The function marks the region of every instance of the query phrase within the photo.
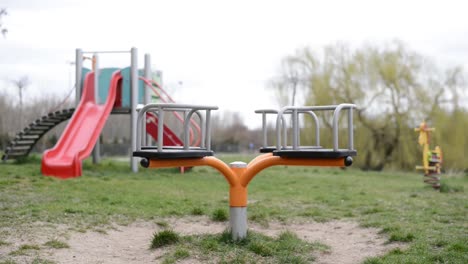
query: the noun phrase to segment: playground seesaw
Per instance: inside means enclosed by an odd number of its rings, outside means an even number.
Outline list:
[[[342,167],[350,166],[353,161],[352,157],[357,155],[353,142],[353,110],[356,106],[352,104],[345,104],[325,106],[297,107],[285,107],[278,111],[274,110],[257,110],[256,113],[262,114],[263,145],[260,150],[261,154],[247,164],[239,161],[228,164],[213,156],[215,152],[211,151],[211,112],[219,108],[215,106],[206,106],[182,104],[148,104],[139,110],[137,121],[136,147],[133,156],[142,158],[140,164],[146,168],[155,168],[209,166],[219,171],[225,178],[229,185],[230,221],[230,227],[233,239],[237,240],[245,238],[247,234],[247,187],[251,180],[260,172],[268,167],[280,165],[297,166],[319,166]],[[183,146],[164,146],[163,142],[159,140],[155,146],[147,144],[144,134],[144,120],[149,113],[155,115],[159,118],[157,132],[160,136],[164,133],[165,112],[180,112],[184,116],[183,135]],[[332,120],[332,148],[323,148],[320,144],[320,132],[319,121],[315,112],[333,111]],[[315,124],[315,146],[300,146],[300,122],[299,115],[311,116]],[[189,142],[189,123],[195,114],[200,122],[202,143],[198,146],[191,146]],[[340,114],[343,110],[347,110],[347,122],[348,144],[347,148],[339,148],[339,128]],[[276,146],[268,146],[266,119],[267,115],[276,115]],[[291,120],[292,126],[291,138],[292,144],[288,145],[286,132],[288,131],[286,120]]]

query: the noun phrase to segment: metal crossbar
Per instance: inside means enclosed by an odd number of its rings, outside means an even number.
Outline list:
[[[267,126],[266,119],[268,114],[273,114],[278,115],[278,111],[271,109],[261,109],[259,110],[255,110],[255,114],[256,113],[262,114],[262,122],[263,144],[264,148],[268,147],[267,138]],[[316,114],[312,111],[298,110],[296,114],[307,114],[311,116],[315,124],[315,132],[316,138],[315,146],[320,146],[320,127],[318,118]],[[281,128],[283,131],[283,138],[284,142],[287,142],[287,127],[284,115],[281,118]],[[294,110],[284,110],[284,114],[294,114]],[[298,122],[297,115],[295,118]],[[297,135],[299,141],[299,135]],[[286,143],[283,147],[285,147]],[[296,143],[299,144],[299,142]]]
[[[136,138],[137,142],[136,148],[137,152],[142,150],[142,138],[144,138],[143,131],[143,121],[145,118],[147,111],[157,115],[158,119],[158,126],[157,135],[158,133],[157,152],[163,152],[164,114],[167,111],[176,111],[184,113],[183,132],[183,144],[184,142],[183,150],[189,150],[190,148],[189,132],[190,126],[190,120],[195,113],[200,119],[201,135],[201,148],[206,148],[207,152],[211,150],[211,111],[219,108],[215,106],[193,105],[187,104],[159,103],[152,104],[148,104],[141,108],[138,113]],[[201,113],[204,112],[204,115]]]
[[[130,53],[131,51],[132,50],[128,50],[124,51],[82,51],[83,54],[96,54],[113,53]]]
[[[267,148],[267,126],[266,121],[267,115],[276,115],[276,149],[278,150],[290,148],[293,150],[298,150],[301,148],[300,143],[299,114],[305,114],[310,116],[313,120],[315,124],[315,146],[320,147],[320,126],[318,118],[315,112],[320,111],[334,111],[332,121],[333,151],[339,151],[338,128],[338,124],[340,113],[343,109],[348,109],[348,150],[354,150],[353,119],[353,110],[357,106],[353,104],[341,104],[337,105],[315,106],[300,106],[302,107],[288,106],[284,107],[279,111],[271,109],[264,109],[256,110],[255,113],[263,114],[262,116],[263,147]],[[292,123],[292,147],[287,147],[287,128],[285,119],[285,115],[291,115]]]
[[[316,133],[319,138],[319,132],[318,119],[314,112],[315,111],[334,111],[333,116],[332,122],[333,126],[332,128],[333,134],[333,151],[339,151],[338,142],[338,124],[340,112],[344,109],[348,109],[348,149],[353,151],[354,147],[353,137],[354,139],[353,130],[353,110],[357,106],[353,104],[338,104],[340,105],[317,106],[305,106],[301,107],[287,106],[282,108],[278,113],[276,123],[277,142],[277,146],[276,146],[278,150],[286,146],[286,140],[282,146],[281,135],[282,126],[284,126],[283,115],[292,113],[292,121],[293,139],[292,146],[293,150],[299,150],[299,124],[298,113],[307,113],[311,115],[316,123]]]

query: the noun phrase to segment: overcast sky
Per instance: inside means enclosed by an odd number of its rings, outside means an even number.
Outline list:
[[[463,65],[468,69],[468,1],[458,0],[423,1],[397,0],[379,1],[313,0],[257,1],[253,0],[215,1],[199,0],[195,1],[93,0],[0,0],[0,8],[7,8],[9,15],[2,20],[9,31],[5,39],[0,39],[0,80],[10,79],[25,75],[31,76],[32,84],[28,89],[30,98],[45,94],[55,95],[62,98],[70,89],[74,80],[74,68],[68,64],[74,60],[76,47],[86,50],[128,50],[132,47],[137,47],[139,52],[139,62],[142,67],[144,53],[151,53],[153,66],[163,71],[165,82],[177,102],[216,105],[222,110],[240,111],[248,126],[255,127],[260,125],[260,118],[252,113],[257,108],[277,107],[265,82],[277,74],[281,57],[294,53],[297,48],[308,46],[318,50],[325,46],[339,41],[355,45],[366,43],[382,44],[395,39],[403,40],[410,48],[430,57],[443,66]],[[129,55],[101,55],[101,66],[125,67],[130,64]],[[15,91],[4,82],[0,87],[11,94]]]

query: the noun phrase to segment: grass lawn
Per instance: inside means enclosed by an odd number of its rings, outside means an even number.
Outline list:
[[[400,172],[364,172],[354,169],[348,169],[276,166],[265,170],[256,176],[249,186],[249,200],[248,215],[250,221],[266,224],[271,221],[311,220],[325,222],[336,219],[355,221],[364,227],[376,227],[388,236],[388,243],[399,242],[407,243],[408,247],[392,251],[384,256],[368,259],[364,263],[468,263],[468,175],[442,175],[443,192],[438,192],[423,183],[421,174]],[[40,176],[40,158],[34,157],[21,164],[12,163],[0,164],[0,229],[0,247],[6,245],[8,232],[35,222],[58,224],[65,223],[79,231],[105,229],[110,223],[127,224],[137,220],[150,221],[164,217],[199,215],[222,218],[228,211],[228,185],[223,177],[214,169],[207,167],[198,167],[187,173],[180,175],[176,169],[142,169],[136,174],[131,173],[128,162],[105,160],[100,165],[93,165],[87,160],[84,165],[83,176],[75,179],[63,180]],[[224,261],[227,263],[250,263],[266,258],[275,263],[307,263],[313,260],[296,256],[287,259],[288,250],[313,250],[322,246],[308,244],[287,233],[275,239],[252,233],[244,243],[229,241],[224,234],[180,238],[175,234],[177,246],[172,257],[210,249],[203,246],[207,243],[213,246],[211,253],[220,256],[237,256]],[[227,162],[238,160],[249,162],[253,156],[227,156],[217,156]],[[9,258],[0,256],[0,263],[14,263]],[[51,246],[67,247],[58,241],[52,241]],[[239,254],[246,255],[241,260]]]

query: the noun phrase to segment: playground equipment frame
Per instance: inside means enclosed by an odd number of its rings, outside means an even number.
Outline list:
[[[350,166],[353,162],[352,157],[358,153],[354,150],[353,135],[353,116],[351,112],[356,106],[352,104],[342,104],[335,106],[301,107],[284,107],[280,111],[270,110],[257,110],[256,113],[262,113],[264,142],[266,147],[266,114],[277,114],[276,130],[277,134],[277,145],[275,149],[270,149],[269,153],[259,155],[247,164],[239,161],[227,164],[213,156],[210,143],[210,116],[212,110],[218,110],[217,106],[208,106],[176,104],[149,104],[140,109],[138,116],[137,135],[137,146],[133,156],[142,157],[141,166],[148,168],[161,168],[187,166],[193,167],[198,166],[211,166],[220,172],[229,184],[230,222],[230,227],[233,239],[237,240],[245,238],[247,234],[247,187],[251,180],[260,172],[268,167],[280,165],[297,166],[324,166],[341,167]],[[185,113],[184,130],[184,135],[189,133],[188,122],[194,113],[205,111],[205,124],[203,124],[205,136],[205,147],[194,148],[189,145],[187,136],[184,136],[184,146],[180,147],[166,147],[159,141],[157,146],[143,146],[144,138],[141,122],[142,123],[147,112],[151,112],[158,116],[158,133],[162,133],[164,124],[164,111],[181,111]],[[299,124],[298,113],[306,113],[311,115],[316,123],[315,125],[316,139],[320,134],[318,119],[313,111],[323,111],[326,110],[333,110],[333,149],[323,149],[318,146],[310,147],[300,147],[299,142]],[[340,149],[338,145],[338,124],[339,114],[344,109],[348,109],[348,149]],[[281,131],[286,131],[284,114],[292,114],[293,138],[293,146],[287,146],[286,138],[281,141]],[[203,118],[199,119],[203,122]]]
[[[82,73],[84,54],[93,54],[93,70],[96,72],[95,77],[95,96],[97,102],[98,100],[99,58],[99,54],[127,53],[130,54],[131,68],[130,80],[131,78],[130,107],[131,147],[132,151],[136,151],[136,133],[137,115],[138,93],[138,82],[139,78],[138,71],[138,52],[137,48],[133,47],[129,50],[125,51],[84,51],[81,49],[76,49],[75,68],[75,78],[76,88],[75,103],[77,106],[81,98],[82,91],[81,90],[81,83],[83,79]],[[151,60],[149,54],[145,54],[145,68],[144,70],[145,78],[150,79],[151,77]],[[98,140],[93,151],[93,162],[98,164],[100,155],[100,145]],[[138,172],[138,160],[130,154],[130,163],[133,172]],[[144,89],[144,104],[148,104],[150,101],[150,95],[148,89]]]

